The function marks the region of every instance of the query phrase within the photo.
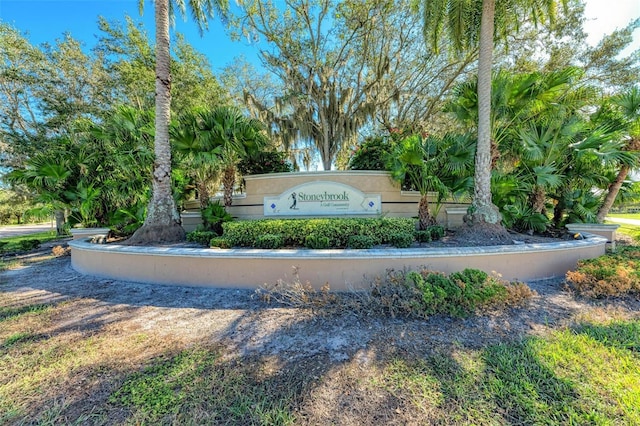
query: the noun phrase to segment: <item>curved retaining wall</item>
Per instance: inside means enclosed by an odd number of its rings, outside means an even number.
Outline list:
[[[430,269],[450,273],[470,267],[501,274],[504,279],[526,281],[561,276],[575,267],[578,260],[597,257],[605,253],[606,238],[590,235],[588,239],[554,243],[483,247],[350,250],[309,250],[213,249],[162,247],[138,247],[113,244],[93,244],[85,240],[70,241],[73,268],[80,273],[118,280],[175,285],[235,288],[256,288],[266,283],[274,284],[279,280],[293,281],[293,268],[297,269],[300,280],[311,283],[317,289],[328,283],[333,291],[366,288],[375,276],[383,276],[387,269],[417,268],[424,266]]]

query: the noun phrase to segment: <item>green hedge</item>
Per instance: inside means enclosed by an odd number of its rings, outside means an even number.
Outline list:
[[[204,245],[208,245],[212,238],[214,238],[218,236],[216,232],[212,231],[196,230],[186,234],[186,241],[198,243]]]
[[[365,235],[354,235],[349,237],[348,242],[348,247],[354,249],[369,249],[375,246],[375,240],[373,237]]]
[[[281,235],[275,234],[266,234],[257,238],[255,245],[257,248],[266,249],[277,249],[282,248],[284,239]]]
[[[410,247],[414,240],[413,233],[401,232],[396,233],[389,235],[390,244],[398,248],[406,248]]]
[[[312,249],[326,249],[330,248],[330,241],[328,237],[314,234],[309,234],[305,239],[305,247]]]
[[[412,234],[415,230],[415,220],[407,218],[323,218],[321,219],[269,219],[228,222],[223,224],[224,231],[223,236],[228,239],[233,246],[248,247],[255,247],[257,239],[266,234],[275,234],[283,236],[285,246],[305,246],[307,236],[314,235],[318,238],[325,237],[329,239],[330,247],[343,248],[348,246],[349,236],[360,235],[371,237],[378,244],[390,244],[389,236],[405,233]]]

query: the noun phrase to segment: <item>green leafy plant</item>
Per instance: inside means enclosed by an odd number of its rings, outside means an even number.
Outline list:
[[[387,159],[394,146],[394,142],[391,138],[383,136],[375,136],[367,139],[353,152],[349,162],[348,168],[352,170],[386,170],[386,165]]]
[[[402,232],[398,233],[394,233],[389,235],[389,240],[390,244],[398,248],[406,248],[411,246],[414,240],[413,233]]]
[[[201,214],[203,222],[204,229],[208,231],[212,231],[221,236],[223,232],[222,224],[233,220],[233,217],[228,213],[223,205],[218,201],[208,204],[205,208],[201,210]]]
[[[147,208],[147,202],[139,202],[132,206],[120,208],[114,213],[110,221],[111,225],[111,228],[117,235],[124,236],[132,235],[137,229],[141,227],[145,220]]]
[[[377,244],[389,244],[389,236],[398,233],[412,233],[415,229],[415,220],[406,218],[326,218],[321,219],[271,219],[248,221],[238,221],[223,223],[224,235],[233,246],[248,247],[256,246],[255,241],[264,234],[277,234],[283,236],[285,246],[306,246],[306,237],[312,234],[329,237],[329,247],[341,248],[347,246],[349,237],[355,235],[367,235],[373,238]]]
[[[278,173],[293,172],[293,167],[289,160],[287,153],[279,151],[259,151],[254,153],[253,153],[247,158],[241,160],[238,166],[238,171],[243,175],[265,174],[272,173]]]
[[[487,307],[510,306],[520,305],[535,294],[525,283],[510,283],[491,276],[480,270],[468,269],[448,275],[424,269],[416,271],[390,271],[385,279],[377,281],[372,285],[370,306],[377,304],[381,309],[393,316],[403,316],[423,318],[436,314],[444,314],[454,316],[463,317],[473,313],[479,309]]]
[[[428,229],[426,230],[418,230],[414,232],[414,237],[418,242],[423,243],[427,243],[432,241],[432,238],[431,233]]]
[[[284,239],[281,235],[275,234],[266,234],[257,238],[255,244],[256,248],[267,249],[278,249],[284,246]]]
[[[198,243],[207,246],[213,238],[218,236],[214,231],[195,230],[189,233],[187,233],[186,237],[187,241],[192,242]]]
[[[314,234],[309,234],[305,239],[305,247],[312,249],[326,249],[330,248],[330,241],[328,237],[322,235]]]
[[[210,240],[209,245],[211,248],[215,248],[226,249],[233,247],[232,246],[230,242],[227,238],[221,237],[215,237]]]
[[[19,248],[24,251],[28,251],[36,249],[40,247],[41,243],[42,242],[38,239],[29,239],[25,240],[21,240],[19,243]]]
[[[348,242],[348,247],[354,249],[370,249],[376,245],[376,241],[373,237],[366,235],[354,235],[349,237]]]
[[[427,228],[427,231],[429,231],[431,238],[432,241],[436,241],[439,240],[444,237],[445,233],[445,230],[443,226],[439,225],[434,225]]]

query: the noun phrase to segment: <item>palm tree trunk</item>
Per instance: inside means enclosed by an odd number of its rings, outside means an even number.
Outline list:
[[[228,166],[224,171],[223,179],[222,183],[223,183],[224,196],[223,197],[225,207],[229,207],[232,205],[232,201],[233,191],[235,183],[235,177],[236,171],[234,166]]]
[[[474,208],[473,219],[474,223],[500,224],[501,216],[497,207],[492,203],[491,194],[491,164],[492,160],[491,143],[491,79],[494,25],[495,5],[495,0],[484,0],[482,10],[480,38],[478,73],[478,140],[475,161],[475,183],[473,204]]]
[[[420,199],[418,212],[419,224],[419,229],[424,230],[436,223],[435,218],[431,214],[429,206],[428,196],[427,194],[423,194]]]
[[[206,208],[210,201],[210,195],[207,183],[208,182],[202,181],[197,182],[198,197],[200,204],[200,208],[202,209]]]
[[[616,178],[610,185],[606,196],[597,214],[597,222],[602,223],[609,212],[618,194],[620,189],[630,170],[630,167],[626,165],[623,165]]]
[[[552,221],[554,228],[559,229],[564,217],[566,209],[566,205],[565,198],[566,200],[568,190],[565,188],[558,192],[559,196],[558,200],[554,207],[554,213]]]
[[[535,213],[543,213],[545,208],[546,200],[546,194],[544,188],[537,185],[534,189],[531,199],[532,204],[532,208]]]
[[[171,187],[171,153],[169,139],[169,132],[171,91],[170,58],[169,20],[168,0],[155,0],[156,47],[156,71],[155,134],[154,143],[155,159],[153,171],[152,195],[144,225],[127,241],[131,245],[143,245],[155,243],[170,243],[183,241],[185,237],[184,231],[180,224],[180,220],[173,197]]]

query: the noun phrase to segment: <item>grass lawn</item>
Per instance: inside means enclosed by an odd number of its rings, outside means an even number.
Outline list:
[[[369,399],[370,415],[379,425],[401,419],[404,424],[640,424],[640,319],[597,323],[586,320],[574,327],[557,329],[545,335],[478,348],[465,347],[427,354],[382,351],[367,365],[352,360],[321,366],[321,359],[307,358],[292,362],[267,356],[248,359],[218,341],[184,346],[178,336],[157,336],[143,329],[130,331],[108,326],[90,331],[60,326],[61,319],[70,318],[87,303],[76,299],[54,304],[35,304],[13,308],[11,296],[0,292],[0,424],[56,424],[197,424],[262,425],[315,424],[313,418],[305,418],[304,407],[314,403],[336,410],[354,398]],[[332,389],[329,398],[317,389]]]
[[[37,240],[43,243],[65,239],[69,237],[61,237],[57,236],[55,231],[44,231],[38,233],[22,236],[16,236],[4,238],[0,240],[0,264],[0,272],[9,269],[14,269],[29,263],[38,262],[44,259],[40,256],[28,256],[19,259],[12,256],[7,256],[7,254],[20,254],[31,251],[31,247],[23,246],[23,244],[29,244],[30,241]]]
[[[33,271],[13,280],[0,274],[0,424],[154,425],[163,424],[266,425],[323,424],[473,424],[477,425],[590,424],[640,425],[640,303],[625,305],[625,301],[588,305],[563,325],[551,310],[560,308],[557,299],[542,307],[543,317],[536,323],[529,308],[519,308],[500,315],[485,314],[477,330],[481,335],[496,320],[499,337],[480,344],[466,344],[461,336],[469,326],[467,319],[438,318],[436,324],[375,317],[368,324],[378,325],[381,334],[361,345],[357,355],[336,360],[326,355],[321,345],[341,345],[340,331],[346,321],[367,324],[351,314],[332,319],[297,309],[284,325],[295,330],[307,314],[307,327],[301,332],[280,335],[272,330],[272,339],[259,339],[276,315],[286,315],[285,309],[273,314],[252,308],[234,308],[225,301],[211,308],[192,295],[197,303],[180,307],[145,302],[145,287],[133,285],[135,305],[122,300],[122,285],[109,297],[109,285],[99,280],[90,282],[97,290],[81,297],[69,289],[71,277],[53,277],[47,269],[43,278],[33,280]],[[234,332],[248,336],[248,347],[265,345],[267,349],[250,352],[241,351],[233,334],[216,335],[219,318],[228,318]],[[520,320],[529,330],[517,337],[510,330]],[[385,329],[400,326],[402,346]],[[189,327],[205,329],[205,338],[189,336]],[[310,340],[310,335],[325,322],[334,324]],[[428,326],[430,331],[408,343],[412,332],[421,332]],[[364,325],[349,344],[359,346]],[[438,345],[437,332],[441,329],[447,344]],[[572,306],[582,301],[563,291]],[[309,351],[307,342],[319,343],[319,351]],[[164,313],[171,315],[171,326],[163,325]],[[12,239],[16,245],[20,239],[48,238],[42,235]],[[218,317],[206,316],[216,310],[226,312]],[[53,290],[42,282],[58,281]],[[269,352],[280,344],[286,349]],[[200,290],[186,289],[184,295]],[[459,334],[450,334],[455,325]]]
[[[640,226],[619,223],[620,226],[616,231],[617,234],[621,234],[626,235],[632,238],[636,241],[640,241]],[[606,222],[609,223],[616,223],[614,222]]]
[[[16,251],[20,250],[20,243],[23,241],[32,240],[36,239],[43,243],[46,242],[65,238],[67,237],[60,237],[56,235],[56,231],[52,230],[53,231],[45,231],[22,236],[16,236],[8,237],[0,239],[0,252],[9,252]]]
[[[606,216],[613,217],[640,220],[640,213],[612,213],[614,214],[609,214]]]
[[[618,234],[626,235],[630,237],[635,241],[640,241],[640,226],[622,223],[607,221],[606,223],[616,224],[620,226],[619,227],[616,232]],[[609,215],[610,217],[619,218],[637,219],[640,220],[640,214],[615,214],[613,215]]]

